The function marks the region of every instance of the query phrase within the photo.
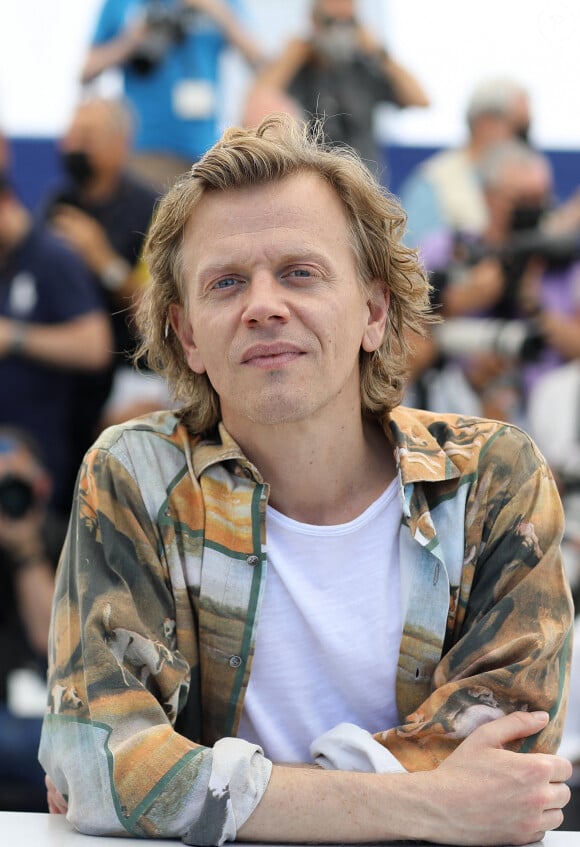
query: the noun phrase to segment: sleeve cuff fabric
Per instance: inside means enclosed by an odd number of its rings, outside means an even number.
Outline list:
[[[264,757],[262,749],[258,746],[238,738],[223,738],[214,744],[212,751],[212,766],[205,803],[196,821],[183,839],[186,844],[205,845],[220,845],[236,839],[238,829],[245,823],[261,800],[271,775],[272,762]]]
[[[383,773],[407,773],[406,769],[388,749],[375,740],[369,732],[351,723],[340,723],[332,729],[321,735],[311,744],[310,751],[315,763],[323,768],[338,770]]]

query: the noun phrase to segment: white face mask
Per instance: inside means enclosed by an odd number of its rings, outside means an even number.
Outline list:
[[[353,59],[357,51],[356,26],[355,22],[347,21],[335,21],[324,26],[317,31],[314,37],[315,48],[320,57],[330,63],[348,63]]]

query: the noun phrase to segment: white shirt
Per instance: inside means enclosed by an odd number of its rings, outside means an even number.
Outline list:
[[[311,741],[340,722],[351,722],[373,733],[399,723],[395,701],[395,681],[402,627],[398,534],[401,512],[396,479],[375,502],[353,521],[335,526],[319,526],[297,522],[268,507],[266,522],[267,529],[268,573],[262,608],[260,613],[254,659],[238,735],[259,744],[274,762],[309,762]]]

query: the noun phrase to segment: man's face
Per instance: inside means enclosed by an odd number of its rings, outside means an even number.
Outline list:
[[[518,163],[506,164],[502,173],[500,183],[488,193],[488,203],[491,217],[497,226],[509,234],[512,227],[515,210],[527,209],[532,210],[546,209],[551,200],[552,182],[549,167],[542,162],[538,161],[533,163]]]
[[[65,154],[85,152],[96,174],[108,174],[120,171],[126,158],[126,141],[122,134],[114,125],[106,104],[98,101],[81,105],[75,113],[69,128],[62,139],[60,146],[61,152]]]
[[[333,19],[339,21],[347,21],[355,19],[356,9],[354,0],[318,0],[314,5],[314,9],[315,17]]]
[[[300,174],[272,184],[205,195],[186,226],[182,256],[187,305],[172,309],[172,323],[179,336],[191,370],[206,374],[220,397],[223,421],[232,434],[255,431],[256,425],[275,425],[317,418],[337,427],[344,415],[360,414],[359,355],[361,347],[370,352],[381,345],[387,312],[386,298],[377,282],[366,295],[359,279],[345,211],[335,192],[316,174]]]

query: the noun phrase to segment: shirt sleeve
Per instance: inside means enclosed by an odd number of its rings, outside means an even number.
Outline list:
[[[461,585],[452,590],[447,636],[441,659],[433,674],[432,693],[397,727],[375,735],[410,772],[434,768],[449,755],[462,740],[483,723],[517,710],[546,710],[551,717],[546,729],[537,735],[514,742],[512,748],[521,752],[557,752],[561,739],[567,703],[573,624],[573,605],[560,551],[564,517],[556,486],[545,461],[526,434],[514,427],[503,427],[483,450],[465,507],[465,554]]]
[[[119,35],[125,27],[131,15],[136,15],[139,10],[140,3],[133,0],[105,0],[99,13],[96,20],[91,41],[92,46],[98,46],[111,40]]]
[[[222,738],[212,749],[175,732],[175,720],[188,697],[192,672],[198,673],[197,658],[186,660],[179,649],[180,633],[172,590],[163,557],[163,544],[128,467],[106,451],[94,448],[87,454],[79,478],[69,530],[58,569],[49,648],[49,703],[43,726],[39,756],[42,766],[68,800],[68,817],[74,827],[86,834],[176,838],[192,844],[219,844],[236,838],[236,833],[258,804],[269,780],[271,765],[258,746],[237,738]],[[193,612],[188,626],[194,626]]]

